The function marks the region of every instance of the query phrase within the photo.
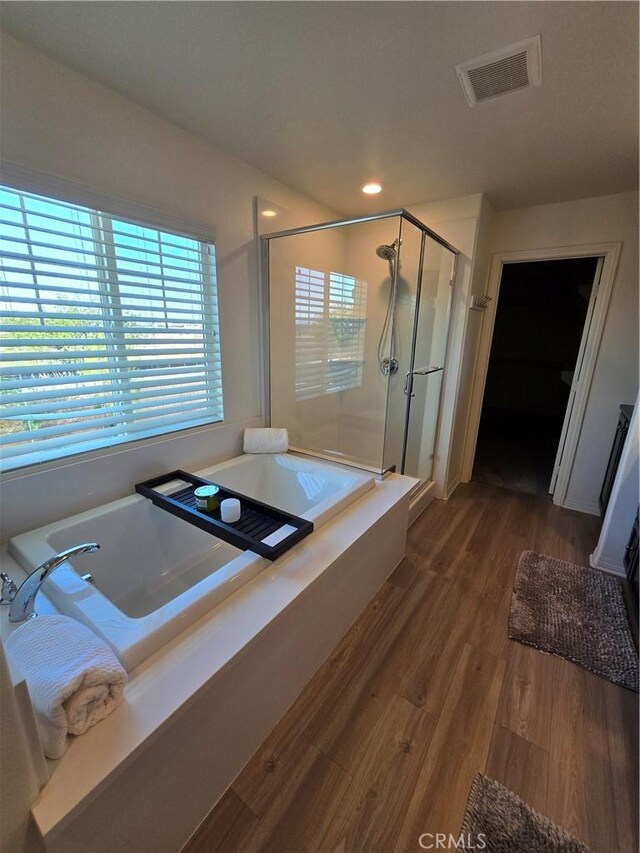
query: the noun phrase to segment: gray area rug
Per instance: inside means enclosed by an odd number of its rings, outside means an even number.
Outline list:
[[[461,830],[465,838],[466,849],[484,849],[485,853],[589,853],[589,849],[572,835],[531,808],[515,794],[499,783],[479,773],[473,781]]]
[[[600,571],[576,565],[530,551],[526,551],[521,555],[514,584],[509,621],[509,638],[569,660],[600,676],[629,689],[638,691],[638,656],[628,621],[621,581]]]

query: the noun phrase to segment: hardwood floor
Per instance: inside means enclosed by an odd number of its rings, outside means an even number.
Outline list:
[[[513,578],[520,552],[532,549],[585,565],[596,542],[600,522],[595,518],[554,507],[548,499],[477,483],[460,486],[448,503],[433,502],[409,531],[407,556],[189,842],[185,853],[269,851],[366,851],[372,853],[419,850],[418,836],[426,831],[458,834],[471,782],[476,772],[485,772],[524,798],[529,804],[582,839],[596,853],[631,853],[638,849],[637,800],[637,696],[573,665],[507,639],[507,623]]]

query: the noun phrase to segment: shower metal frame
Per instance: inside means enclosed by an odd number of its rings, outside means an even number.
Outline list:
[[[415,352],[418,330],[419,312],[425,245],[427,236],[453,253],[453,260],[450,287],[455,286],[460,250],[439,235],[406,209],[400,208],[373,214],[319,223],[260,235],[260,244],[261,256],[259,265],[262,314],[262,351],[264,366],[264,411],[266,423],[271,424],[271,370],[270,347],[270,281],[269,252],[271,240],[385,219],[397,218],[401,219],[399,235],[403,219],[421,230],[420,258],[416,286],[416,308],[414,316],[411,344],[410,372],[412,375],[415,365]],[[411,402],[411,380],[409,392],[406,398],[401,467],[403,472],[405,467]],[[383,476],[395,470],[395,465],[381,472],[377,469],[363,464],[350,461],[345,463],[352,467],[370,471]],[[450,340],[450,331],[451,323],[449,318],[445,348],[445,376]],[[334,462],[340,462],[336,457],[310,451],[303,451],[309,455],[328,459]],[[438,445],[441,417],[441,404],[436,425],[434,448]],[[383,442],[383,466],[387,424],[386,412]],[[397,281],[398,263],[393,281]]]

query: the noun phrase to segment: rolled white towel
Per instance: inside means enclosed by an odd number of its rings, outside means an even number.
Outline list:
[[[122,701],[127,674],[110,648],[87,627],[66,616],[52,615],[32,618],[16,629],[6,640],[5,647],[25,677],[35,712],[41,739],[46,756],[53,759],[61,757],[67,749],[67,734],[80,735],[110,714]]]
[[[282,453],[288,451],[288,431],[284,428],[248,428],[244,430],[244,453]]]

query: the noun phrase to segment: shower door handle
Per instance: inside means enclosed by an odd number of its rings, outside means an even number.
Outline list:
[[[413,376],[425,376],[445,370],[444,368],[439,366],[429,366],[421,368],[417,368],[407,373],[406,376],[404,386],[404,392],[406,396],[414,397],[413,388]]]
[[[404,392],[406,396],[414,397],[413,388],[413,376],[426,376],[443,370],[445,368],[438,366],[426,366],[428,367],[417,368],[407,373],[406,376],[404,386]]]
[[[427,367],[417,368],[413,370],[413,375],[428,375],[432,373],[438,372],[443,370],[445,368],[438,366],[425,366]]]

